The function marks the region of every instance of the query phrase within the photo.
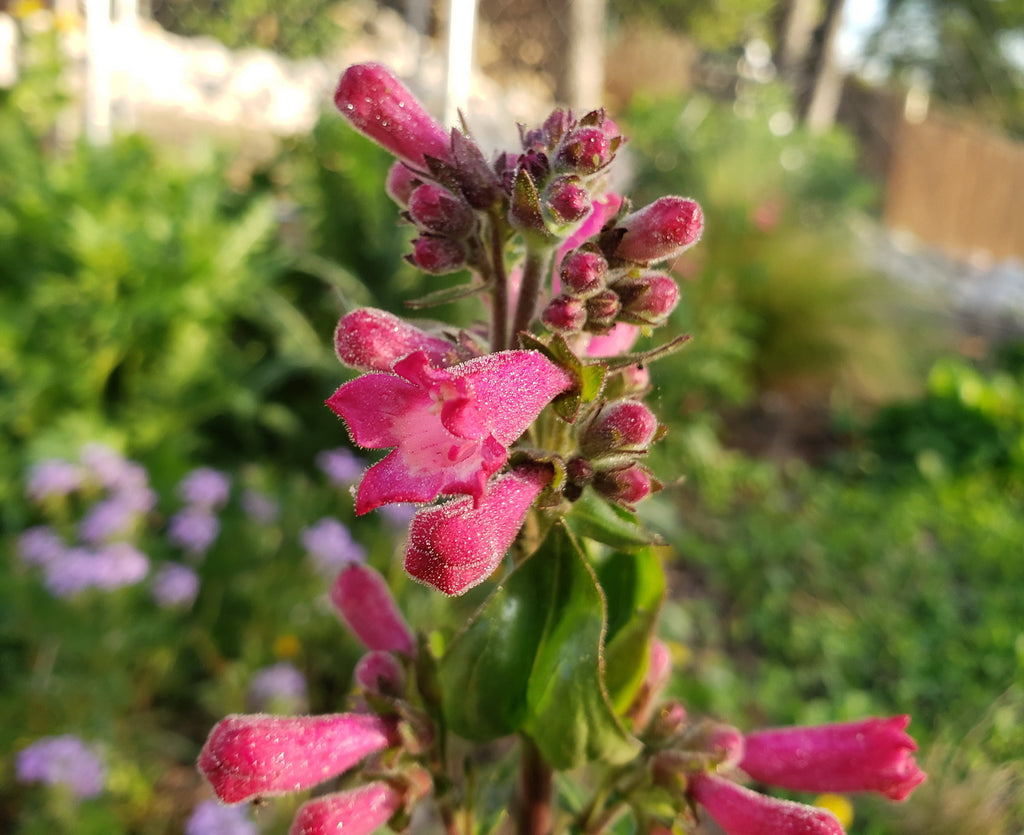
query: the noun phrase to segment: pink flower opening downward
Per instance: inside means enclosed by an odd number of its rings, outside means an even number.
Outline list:
[[[514,471],[497,479],[490,485],[486,494],[476,507],[470,499],[458,499],[420,511],[412,521],[405,561],[406,571],[414,578],[448,595],[459,595],[483,581],[495,571],[522,525],[528,510],[545,485],[546,480],[538,475]]]
[[[334,95],[334,102],[341,114],[359,131],[414,168],[421,170],[427,170],[425,155],[445,160],[450,158],[450,140],[447,132],[426,110],[410,91],[383,66],[374,62],[350,66],[342,75]]]
[[[912,758],[917,746],[905,730],[911,719],[906,714],[883,719],[875,718],[811,727],[797,727],[763,730],[746,735],[745,753],[740,768],[757,781],[793,790],[815,792],[850,792],[875,791],[894,801],[903,801],[927,777]]]
[[[760,794],[714,774],[700,773],[689,777],[688,791],[691,797],[705,808],[709,815],[727,835],[844,835],[844,831],[836,816],[824,809]]]
[[[485,355],[446,369],[432,368],[425,353],[416,351],[395,363],[392,374],[369,373],[341,386],[326,404],[347,422],[354,443],[367,448],[394,448],[392,452],[368,470],[358,488],[355,511],[360,515],[390,502],[428,502],[443,494],[467,494],[479,505],[488,480],[507,460],[507,447],[525,431],[551,399],[574,384],[569,374],[537,352],[516,350]]]
[[[347,770],[367,756],[390,746],[395,741],[392,726],[375,715],[349,714],[297,717],[286,717],[263,714],[235,715],[224,718],[212,730],[199,756],[198,767],[222,802],[238,803],[260,795],[271,795],[297,791],[314,786]]]
[[[369,835],[385,824],[403,805],[403,794],[384,781],[374,781],[348,791],[331,794],[307,802],[299,809],[289,831],[289,835],[333,835],[338,832],[347,835]]]
[[[359,563],[352,563],[341,570],[330,591],[330,598],[343,620],[369,650],[398,652],[411,657],[415,654],[416,643],[415,638],[400,611],[383,576],[373,568]]]

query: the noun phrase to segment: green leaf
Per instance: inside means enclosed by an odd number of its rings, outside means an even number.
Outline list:
[[[461,299],[482,292],[486,289],[486,285],[473,280],[471,283],[438,290],[416,299],[405,301],[406,307],[416,310],[437,306]]]
[[[653,635],[666,591],[665,575],[659,557],[653,548],[646,547],[631,553],[616,551],[596,566],[598,581],[606,597],[608,610],[608,628],[605,640],[605,683],[616,712],[622,714],[635,697],[647,671],[650,641]]]
[[[571,511],[565,518],[565,522],[573,533],[582,538],[589,538],[621,550],[633,550],[653,544],[660,544],[660,537],[641,526],[633,513],[608,503],[588,489],[574,504]]]
[[[602,644],[606,622],[605,600],[593,573],[571,534],[561,524],[555,526],[543,544],[490,596],[464,631],[453,640],[439,667],[444,714],[453,731],[469,739],[487,740],[519,731],[528,732],[548,762],[556,769],[568,769],[595,759],[621,763],[635,755],[639,745],[621,726],[609,701],[603,681]]]

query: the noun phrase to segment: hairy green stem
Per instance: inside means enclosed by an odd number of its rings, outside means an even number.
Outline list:
[[[508,347],[509,291],[504,256],[504,227],[502,217],[496,211],[489,214],[491,275],[492,280],[490,340],[492,352],[504,350]]]
[[[541,287],[541,282],[552,252],[549,248],[540,251],[528,250],[525,262],[522,280],[512,328],[513,337],[520,332],[528,330],[535,315]]]

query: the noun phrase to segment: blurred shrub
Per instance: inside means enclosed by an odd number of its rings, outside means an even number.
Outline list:
[[[287,0],[280,2],[265,0],[157,0],[152,5],[153,18],[169,31],[186,36],[207,35],[215,38],[230,48],[253,47],[269,49],[291,58],[322,56],[335,46],[340,29],[335,19],[337,0]]]
[[[876,414],[866,430],[866,440],[875,459],[872,466],[882,476],[899,478],[915,472],[930,478],[991,470],[1010,475],[1019,482],[1024,478],[1024,370],[998,370],[986,372],[961,359],[947,358],[936,363],[929,373],[926,392],[917,400],[887,405]],[[1008,350],[1005,356],[1012,361],[1014,354]]]
[[[898,321],[910,307],[888,283],[863,265],[851,221],[875,204],[875,188],[856,170],[856,150],[849,136],[838,131],[815,138],[794,124],[784,91],[768,86],[746,91],[736,103],[722,103],[698,95],[684,102],[637,102],[623,120],[635,164],[634,196],[639,205],[667,190],[699,199],[706,212],[706,232],[700,244],[677,261],[674,268],[683,279],[683,298],[674,319],[680,329],[694,334],[692,346],[658,368],[661,375],[674,381],[677,394],[665,392],[671,407],[688,413],[709,405],[751,404],[762,391],[777,391],[796,400],[827,402],[833,394],[874,402],[910,388],[915,357],[906,340],[909,321]]]

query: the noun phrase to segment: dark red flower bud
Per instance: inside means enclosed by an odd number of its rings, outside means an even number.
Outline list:
[[[662,325],[675,308],[679,299],[679,287],[669,275],[662,273],[645,273],[638,276],[630,277],[615,283],[614,288],[620,298],[622,305],[621,320],[633,324]]]
[[[587,250],[574,250],[563,259],[560,272],[560,279],[566,291],[584,297],[594,294],[604,288],[604,281],[608,268],[607,260],[599,253]]]
[[[632,464],[625,467],[596,473],[592,486],[607,498],[631,510],[635,504],[661,487],[646,469],[636,464]]]
[[[410,215],[418,227],[425,231],[452,238],[463,238],[469,235],[475,225],[476,219],[474,212],[465,201],[438,185],[429,183],[418,186],[412,193],[408,205]]]
[[[577,127],[566,135],[556,154],[555,165],[562,170],[570,170],[583,175],[593,174],[608,164],[614,156],[612,141],[602,128],[595,126]]]
[[[564,295],[560,295],[551,300],[542,313],[542,322],[551,330],[556,332],[567,333],[579,332],[587,322],[587,311],[583,301],[576,298]]]
[[[548,210],[550,219],[557,225],[574,224],[584,219],[592,210],[592,204],[588,190],[583,186],[579,178],[571,175],[556,178],[545,188],[542,203],[543,207]]]
[[[424,235],[413,240],[413,253],[406,257],[408,261],[425,272],[437,275],[445,274],[457,271],[466,265],[466,252],[463,246],[459,241],[449,238]]]
[[[703,214],[698,204],[691,199],[673,196],[660,198],[647,206],[624,217],[618,224],[617,229],[625,230],[615,250],[615,255],[625,260],[644,265],[662,261],[676,257],[699,240],[703,230]]]
[[[649,408],[640,401],[628,400],[621,400],[616,402],[606,404],[597,414],[584,431],[580,440],[581,451],[587,456],[593,458],[625,452],[644,453],[658,431],[658,421]]]
[[[611,290],[603,290],[592,296],[586,300],[586,305],[588,317],[587,322],[588,329],[597,332],[604,332],[611,328],[621,309],[621,304],[617,294]]]

